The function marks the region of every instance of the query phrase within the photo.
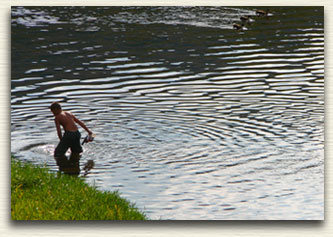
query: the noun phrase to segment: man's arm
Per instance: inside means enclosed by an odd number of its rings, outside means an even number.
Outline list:
[[[78,119],[72,114],[74,121],[87,131],[90,136],[92,133],[81,120]]]
[[[62,133],[59,121],[57,119],[53,120],[55,121],[57,132],[57,134],[60,140],[62,139]]]

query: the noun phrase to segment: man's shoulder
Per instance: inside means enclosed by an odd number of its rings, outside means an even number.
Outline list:
[[[62,112],[55,116],[55,120],[58,120],[64,118],[68,115],[71,115],[71,113],[66,111],[62,111]]]
[[[64,116],[68,115],[73,116],[73,114],[71,112],[67,111],[63,111],[63,115],[66,115]]]

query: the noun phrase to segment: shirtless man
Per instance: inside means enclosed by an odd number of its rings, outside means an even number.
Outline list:
[[[90,136],[93,133],[88,129],[84,123],[75,117],[71,112],[63,111],[60,104],[55,102],[50,106],[50,110],[51,110],[55,117],[55,122],[58,136],[60,141],[54,152],[54,156],[58,164],[61,160],[66,159],[65,154],[70,147],[72,156],[79,157],[79,155],[83,150],[81,146],[80,141],[81,135],[76,124],[78,124],[87,131]],[[63,127],[64,131],[65,131],[63,136],[60,125]]]

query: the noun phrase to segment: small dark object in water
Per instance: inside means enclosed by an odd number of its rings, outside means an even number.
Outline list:
[[[259,16],[269,16],[267,15],[271,12],[270,11],[268,8],[266,11],[262,10],[256,10],[256,15]]]
[[[242,30],[244,26],[243,22],[241,25],[236,23],[234,23],[233,26],[234,29],[238,30]]]
[[[250,20],[251,16],[241,16],[240,19],[242,22],[250,22]]]
[[[83,169],[86,171],[88,171],[94,167],[94,161],[92,160],[88,160]]]
[[[92,135],[87,135],[83,141],[82,144],[83,145],[86,143],[93,141],[95,137],[95,134],[90,134]]]
[[[84,171],[83,177],[87,176],[89,171],[95,166],[93,165],[95,165],[93,160],[88,160],[83,169]]]

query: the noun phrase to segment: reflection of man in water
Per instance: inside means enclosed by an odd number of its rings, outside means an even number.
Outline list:
[[[88,129],[84,123],[75,117],[71,112],[63,111],[60,104],[55,102],[50,106],[50,110],[51,110],[55,117],[55,122],[58,136],[60,141],[55,150],[54,153],[55,160],[57,161],[57,165],[59,165],[60,169],[68,169],[65,167],[72,167],[71,169],[74,173],[79,172],[79,165],[80,154],[83,150],[81,146],[80,141],[81,135],[76,124],[78,124],[87,131],[90,136],[93,133]],[[65,154],[70,147],[71,151],[71,155],[69,161],[65,155]],[[65,132],[62,135],[61,126],[62,126]]]
[[[80,171],[79,162],[80,158],[80,154],[74,153],[72,153],[69,160],[67,158],[65,155],[63,155],[59,157],[55,157],[57,164],[59,167],[59,171],[61,171],[67,174],[78,175],[79,175]]]
[[[68,160],[66,156],[63,156],[56,159],[57,160],[57,164],[59,167],[59,171],[61,171],[67,174],[74,175],[79,175],[80,173],[80,167],[79,165],[80,155],[77,155],[72,153],[69,160]],[[89,173],[87,172],[94,167],[94,163],[93,160],[88,160],[83,169],[85,171],[83,175],[84,176],[85,176]]]

